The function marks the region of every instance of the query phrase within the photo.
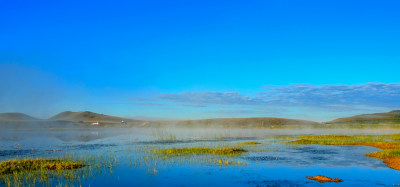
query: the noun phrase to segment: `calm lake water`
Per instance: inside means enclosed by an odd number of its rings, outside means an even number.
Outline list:
[[[286,144],[284,139],[274,139],[269,137],[276,136],[299,134],[363,134],[386,133],[400,133],[392,131],[341,131],[281,130],[179,130],[141,129],[90,129],[68,130],[55,129],[46,131],[36,130],[1,131],[0,136],[0,160],[18,157],[49,157],[70,154],[77,156],[88,156],[105,158],[111,160],[113,166],[107,167],[92,176],[73,184],[85,186],[244,186],[352,186],[356,185],[369,186],[391,186],[400,184],[400,171],[389,169],[381,160],[363,156],[367,153],[377,151],[376,148],[361,146],[322,146],[316,145],[294,146]],[[256,141],[262,144],[243,146],[248,152],[232,157],[211,155],[170,156],[164,157],[154,153],[156,150],[168,148],[199,147],[233,147],[244,141]],[[324,175],[329,177],[343,179],[343,183],[317,183],[304,177],[314,175]],[[55,180],[43,185],[58,185],[60,181]],[[218,160],[228,161],[233,164],[219,164]]]

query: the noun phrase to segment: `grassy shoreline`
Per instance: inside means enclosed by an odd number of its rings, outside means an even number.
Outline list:
[[[292,137],[293,139],[295,138],[298,140],[293,140],[287,143],[297,145],[306,145],[310,144],[325,145],[350,146],[368,146],[377,148],[381,150],[377,152],[367,153],[365,156],[381,159],[390,168],[400,171],[400,134],[392,134],[390,135],[312,135]]]

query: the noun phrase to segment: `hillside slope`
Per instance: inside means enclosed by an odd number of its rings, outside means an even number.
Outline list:
[[[350,117],[340,118],[327,122],[325,123],[330,124],[374,124],[385,123],[396,124],[400,124],[400,110],[395,110],[385,113],[380,113],[366,114],[358,115]]]
[[[128,126],[139,125],[144,122],[143,121],[126,118],[112,116],[101,114],[90,112],[89,111],[77,112],[66,111],[58,114],[50,118],[49,120],[58,121],[69,121],[77,123],[91,124],[96,122],[100,122],[99,123],[100,126],[109,125],[123,125]]]
[[[36,120],[40,120],[38,119],[25,114],[21,113],[0,113],[0,120],[3,121],[25,121]]]

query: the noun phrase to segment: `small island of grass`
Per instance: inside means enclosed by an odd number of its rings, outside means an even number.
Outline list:
[[[338,183],[339,182],[343,182],[343,180],[342,179],[334,178],[327,177],[322,175],[317,175],[319,176],[309,176],[305,177],[311,180],[314,180],[321,183],[330,182],[334,182]]]
[[[55,172],[59,174],[57,175],[62,175],[63,172],[68,170],[77,169],[84,167],[85,165],[82,161],[74,161],[70,159],[58,159],[36,158],[26,158],[24,159],[16,159],[1,161],[0,164],[0,179],[8,186],[23,186],[26,184],[34,184],[38,181],[44,182],[48,180],[50,174]],[[74,176],[69,176],[72,178]]]
[[[245,150],[240,148],[207,148],[193,147],[191,148],[171,148],[159,150],[159,153],[166,155],[179,155],[198,154],[213,154],[227,156],[235,156],[248,151]]]
[[[18,159],[8,160],[0,162],[0,176],[10,174],[16,172],[29,172],[41,170],[63,170],[76,169],[84,167],[84,164],[80,162],[69,160],[46,159],[42,158],[36,158],[34,159]]]
[[[241,142],[237,144],[239,145],[257,145],[261,144],[261,143],[253,141],[249,141],[245,142]]]

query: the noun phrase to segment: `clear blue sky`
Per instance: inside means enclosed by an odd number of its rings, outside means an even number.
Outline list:
[[[88,110],[115,115],[142,118],[176,118],[239,117],[272,116],[313,119],[321,121],[362,112],[379,112],[400,107],[399,88],[400,76],[400,0],[340,0],[330,1],[312,0],[206,1],[78,1],[36,1],[2,0],[0,8],[0,71],[1,75],[0,112],[19,111],[40,117],[46,117],[65,110]],[[354,95],[363,97],[361,101],[354,102]],[[344,90],[348,90],[343,96],[336,96]],[[312,84],[303,87],[297,83]],[[289,94],[287,90],[291,90],[298,95]]]

